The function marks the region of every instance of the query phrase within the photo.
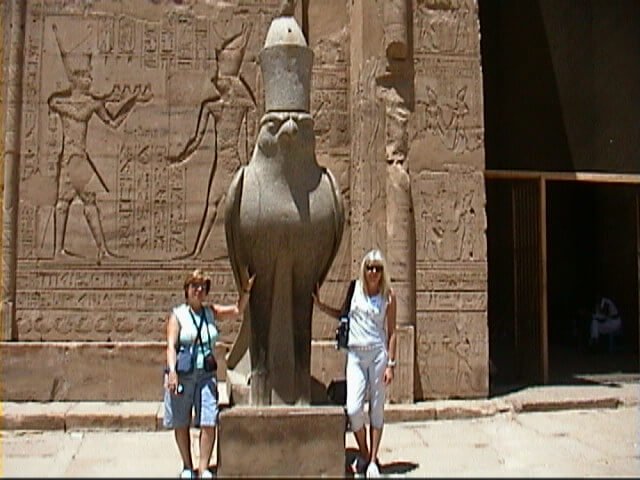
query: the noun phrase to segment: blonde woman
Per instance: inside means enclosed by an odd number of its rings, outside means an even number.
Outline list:
[[[366,470],[366,477],[376,477],[380,475],[378,456],[383,427],[386,387],[393,380],[396,354],[396,296],[391,287],[388,270],[385,259],[380,250],[375,249],[368,252],[362,260],[349,309],[349,334],[346,373],[347,396],[346,409],[352,430],[359,448],[359,455],[352,465],[354,473],[361,473]],[[317,287],[313,295],[315,305],[326,314],[339,318],[342,311],[320,302]],[[370,426],[368,447],[364,413],[365,395],[368,389],[369,395],[369,408]]]

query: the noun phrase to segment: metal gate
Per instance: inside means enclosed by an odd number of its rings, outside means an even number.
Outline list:
[[[545,216],[546,212],[544,182],[536,180],[516,180],[511,184],[514,260],[514,317],[516,333],[515,338],[519,373],[527,383],[546,383],[548,375],[546,320],[546,266],[545,255],[546,249]]]

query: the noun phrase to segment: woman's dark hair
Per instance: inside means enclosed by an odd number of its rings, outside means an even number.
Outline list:
[[[189,298],[188,297],[188,289],[191,284],[205,284],[205,293],[209,294],[211,283],[211,279],[209,276],[199,269],[197,269],[187,275],[184,281],[184,287],[185,299]]]

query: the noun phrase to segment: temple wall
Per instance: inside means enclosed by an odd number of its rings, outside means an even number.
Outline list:
[[[3,338],[37,342],[101,342],[162,341],[168,309],[183,300],[182,283],[185,273],[199,266],[213,274],[211,299],[224,303],[236,301],[236,289],[228,262],[221,205],[234,171],[248,162],[264,105],[257,55],[280,0],[193,1],[119,1],[81,2],[28,0],[23,11],[25,26],[16,110],[4,102],[2,110],[16,113],[12,126],[19,134],[17,155],[3,155],[5,169],[16,169],[15,191],[4,194],[3,242],[12,238],[15,248],[3,243]],[[342,244],[322,291],[323,300],[338,306],[364,252],[377,246],[387,254],[398,299],[399,365],[391,401],[408,402],[424,398],[479,397],[488,395],[487,273],[482,88],[477,1],[473,0],[388,0],[310,0],[298,3],[297,16],[315,53],[310,110],[314,114],[318,163],[332,170],[343,192],[347,221]],[[314,340],[332,339],[336,323],[316,310],[313,325]],[[222,344],[232,343],[240,323],[222,322]],[[7,200],[18,200],[17,213],[8,208]],[[2,38],[19,39],[5,32]]]

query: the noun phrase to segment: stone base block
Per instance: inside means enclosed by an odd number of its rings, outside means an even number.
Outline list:
[[[154,401],[163,399],[162,371],[166,362],[166,342],[14,342],[0,342],[0,398],[5,401]],[[318,404],[328,403],[326,389],[331,382],[344,377],[344,353],[333,348],[333,342],[315,340],[312,344],[312,402]],[[218,381],[226,381],[226,345],[218,343],[216,347],[216,358],[218,362]],[[248,388],[241,392],[234,392],[238,403],[248,403]],[[242,394],[247,397],[243,401]]]
[[[255,407],[244,406],[230,408],[221,412],[219,421],[218,462],[218,477],[252,477],[261,478],[273,476],[292,477],[308,476],[313,477],[343,477],[345,473],[345,440],[346,418],[343,407],[282,407],[278,406],[266,407]]]

